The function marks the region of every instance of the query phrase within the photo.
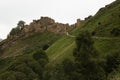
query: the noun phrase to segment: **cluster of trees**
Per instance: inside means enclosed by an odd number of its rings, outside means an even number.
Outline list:
[[[45,66],[48,62],[48,58],[45,53],[45,52],[41,50],[38,50],[32,53],[33,54],[28,54],[21,56],[18,57],[11,63],[10,64],[0,75],[0,80],[43,80],[43,74],[45,67]]]
[[[120,28],[114,28],[111,30],[111,34],[115,36],[119,36],[120,34]]]
[[[73,54],[75,58],[75,64],[77,68],[76,69],[76,73],[77,71],[78,79],[76,80],[104,80],[105,76],[104,76],[105,74],[103,68],[98,64],[100,63],[99,60],[99,55],[97,51],[96,50],[93,45],[94,43],[94,42],[91,37],[91,34],[88,32],[86,31],[84,32],[77,37],[76,40],[77,47],[75,49]]]
[[[25,22],[21,20],[21,21],[18,22],[17,27],[12,29],[10,33],[11,36],[16,35],[18,35],[24,27],[25,26]]]

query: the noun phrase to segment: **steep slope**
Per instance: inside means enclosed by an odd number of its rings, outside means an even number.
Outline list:
[[[80,26],[71,31],[70,34],[74,36],[78,36],[76,35],[79,34],[82,30],[86,30],[90,31],[93,36],[93,38],[95,42],[94,47],[95,45],[95,48],[99,51],[101,58],[105,59],[104,58],[104,57],[110,54],[114,54],[114,53],[119,51],[120,49],[120,39],[119,34],[120,36],[119,32],[120,26],[120,16],[119,18],[120,10],[120,1],[118,0],[114,2],[109,5],[106,5],[106,7],[100,9],[95,16],[92,17],[85,22],[83,26]],[[72,52],[74,48],[75,44],[75,38],[70,37],[66,36],[63,37],[57,41],[50,47],[46,50],[47,53],[50,59],[51,63],[55,62],[56,63],[60,63],[63,59],[67,58],[71,58],[72,56]],[[114,31],[114,29],[118,29],[115,32]],[[117,35],[114,34],[118,33],[117,34]],[[113,30],[113,33],[110,32],[112,32]]]
[[[73,26],[69,26],[69,24],[64,24],[56,22],[52,19],[48,17],[41,17],[41,19],[35,20],[28,25],[27,24],[26,26],[24,21],[19,21],[17,27],[12,29],[9,35],[8,34],[8,38],[0,43],[0,57],[5,58],[10,57],[14,57],[22,54],[31,52],[31,51],[36,49],[41,48],[44,50],[45,50],[58,39],[64,34],[67,32],[65,31],[70,31],[70,30],[75,27]]]
[[[86,29],[92,32],[93,30],[95,32],[97,36],[113,36],[114,35],[114,31],[112,35],[112,31],[115,29],[118,29],[118,32],[120,29],[120,1],[118,0],[116,0],[116,1],[112,3],[109,5],[107,5],[99,10],[95,16],[93,17],[88,21],[87,22],[83,27],[83,29]],[[117,33],[120,34],[119,32]]]
[[[54,65],[57,64],[61,62],[65,59],[67,58],[72,59],[73,59],[73,53],[72,55],[73,51],[73,50],[75,46],[75,39],[77,35],[79,32],[79,31],[83,25],[84,25],[85,21],[83,21],[79,19],[78,19],[76,24],[76,28],[73,29],[73,30],[66,32],[66,34],[58,40],[46,50],[46,52],[49,58],[50,62],[48,65],[52,66],[56,66]]]
[[[36,49],[40,48],[44,49],[47,48],[53,43],[60,37],[62,36],[49,32],[45,32],[43,33],[37,33],[33,35],[26,38],[18,39],[18,40],[6,43],[2,44],[5,46],[2,46],[6,48],[3,49],[3,53],[1,53],[1,57],[4,58],[17,56],[25,53],[26,54]]]
[[[54,26],[51,26],[51,22],[53,25],[54,21],[50,19],[49,18],[48,22],[46,20],[46,18],[42,18],[43,20],[43,22],[36,21],[36,20],[31,23],[30,26],[26,25],[27,27],[24,28],[20,33],[22,32],[22,36],[21,34],[17,35],[13,35],[8,37],[10,39],[5,40],[0,43],[0,52],[1,56],[0,61],[0,75],[9,77],[8,75],[8,74],[11,75],[10,77],[13,76],[12,73],[16,76],[16,71],[19,72],[25,73],[25,75],[28,75],[29,73],[29,77],[32,78],[37,79],[38,77],[39,72],[41,72],[43,68],[39,67],[42,65],[47,62],[41,58],[41,56],[45,58],[47,57],[40,54],[38,52],[34,53],[34,51],[35,51],[41,48],[46,51],[47,55],[49,58],[49,62],[47,66],[47,70],[48,69],[52,67],[53,69],[55,65],[61,63],[64,59],[68,58],[72,60],[74,59],[72,54],[74,49],[76,45],[75,43],[75,39],[78,34],[84,30],[87,30],[91,32],[93,40],[95,41],[94,46],[98,52],[100,56],[100,60],[104,61],[106,57],[107,56],[113,54],[117,52],[120,52],[120,7],[120,1],[118,0],[117,0],[111,4],[106,6],[106,7],[100,9],[95,16],[91,17],[84,22],[80,23],[80,26],[79,24],[71,25],[77,28],[73,29],[70,29],[70,30],[65,27],[64,26],[63,28],[64,24],[55,23],[56,25]],[[117,77],[118,78],[120,74],[116,73],[115,77]],[[62,25],[62,28],[58,27],[58,25]],[[35,55],[35,60],[33,54],[37,54],[35,53],[38,53],[37,55]],[[38,24],[36,26],[36,23],[40,23]],[[41,25],[41,24],[45,26],[44,27],[42,26]],[[31,31],[33,32],[31,35]],[[115,80],[114,78],[111,80]],[[49,22],[49,19],[50,20],[50,24]],[[42,62],[39,64],[37,63]],[[48,23],[49,23],[48,26],[47,24]],[[46,68],[45,66],[44,70]],[[45,22],[47,22],[47,23],[44,23]],[[39,31],[40,28],[40,33]],[[38,54],[40,55],[39,57]],[[10,71],[12,70],[13,72]],[[32,76],[31,74],[32,71]],[[48,27],[49,25],[49,29]],[[40,58],[40,62],[39,60]]]
[[[73,49],[75,46],[74,38],[72,38],[68,36],[65,35],[65,36],[60,39],[57,41],[50,47],[46,50],[46,52],[49,58],[50,62],[50,65],[52,62],[53,65],[57,63],[62,62],[65,58],[69,58],[72,59],[73,58],[72,55]]]

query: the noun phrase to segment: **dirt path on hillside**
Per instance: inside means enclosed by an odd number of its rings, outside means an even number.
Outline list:
[[[96,39],[108,40],[119,40],[120,38],[120,37],[100,37],[94,36],[91,38]],[[75,38],[77,36],[71,35],[70,35],[67,31],[66,34],[68,37]]]
[[[66,34],[69,38],[70,37],[75,38],[77,36],[70,35],[67,31]]]
[[[95,39],[99,39],[108,40],[119,40],[120,38],[120,37],[99,37],[95,36],[91,38]]]

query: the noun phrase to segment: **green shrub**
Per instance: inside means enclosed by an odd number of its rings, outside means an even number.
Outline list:
[[[11,36],[18,35],[20,32],[20,28],[16,27],[17,28],[13,28],[10,33]]]
[[[120,34],[120,28],[113,28],[111,32],[111,34],[115,36],[119,36]]]
[[[108,73],[110,73],[119,67],[120,63],[120,53],[118,52],[115,53],[106,57],[106,64],[105,71]]]
[[[39,65],[40,63],[43,68],[48,62],[48,58],[46,54],[43,50],[40,49],[40,50],[35,51],[33,54],[33,58],[39,62]]]
[[[0,75],[0,80],[29,80],[25,74],[20,72],[11,71],[7,71],[1,74]]]

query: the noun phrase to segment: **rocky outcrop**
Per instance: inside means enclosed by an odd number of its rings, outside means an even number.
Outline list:
[[[83,20],[77,19],[77,22],[76,23],[72,25],[60,23],[56,22],[52,19],[48,17],[41,17],[41,18],[37,20],[33,20],[33,22],[32,22],[28,25],[24,25],[24,27],[19,31],[19,35],[17,32],[17,35],[9,35],[8,37],[11,39],[13,39],[21,37],[29,37],[27,36],[31,35],[35,33],[47,31],[52,32],[56,34],[63,34],[71,30],[77,26],[80,26],[82,21]]]
[[[37,20],[33,20],[33,22],[32,22],[28,25],[24,25],[24,26],[22,29],[21,27],[19,33],[12,35],[9,34],[7,39],[1,44],[0,43],[1,49],[3,49],[9,46],[10,47],[11,45],[15,45],[13,44],[18,40],[22,38],[28,37],[36,33],[40,33],[41,31],[41,33],[47,31],[52,32],[56,34],[60,34],[60,35],[64,34],[69,31],[73,29],[74,27],[75,26],[71,26],[68,24],[64,24],[56,22],[52,19],[48,17],[41,17],[41,18]]]
[[[22,28],[21,32],[19,36],[28,36],[34,33],[47,31],[52,32],[56,34],[63,34],[68,31],[69,31],[75,27],[68,25],[70,24],[64,24],[56,22],[52,19],[48,17],[41,17],[41,19],[36,20],[32,20],[34,21],[29,24],[30,25],[25,25],[23,29]]]

